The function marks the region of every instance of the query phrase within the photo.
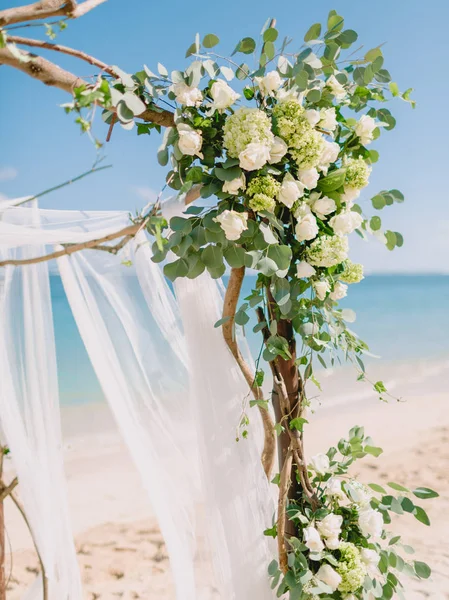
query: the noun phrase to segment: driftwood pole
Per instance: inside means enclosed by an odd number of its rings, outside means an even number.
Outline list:
[[[5,545],[5,532],[4,509],[4,500],[0,496],[0,600],[6,600],[6,586],[5,563],[6,556]],[[2,483],[3,470],[4,448],[0,445],[0,481]],[[0,482],[0,492],[2,485]]]

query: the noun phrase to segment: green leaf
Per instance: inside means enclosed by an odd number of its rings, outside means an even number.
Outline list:
[[[295,429],[301,432],[303,431],[303,428],[304,424],[308,423],[307,419],[300,417],[299,417],[292,419],[290,422],[290,429]]]
[[[318,189],[326,193],[329,192],[334,191],[343,185],[345,180],[346,169],[342,168],[334,171],[327,176],[322,179],[318,182]]]
[[[233,268],[239,268],[245,265],[245,252],[243,248],[233,244],[224,250],[224,257],[229,266]]]
[[[409,498],[405,497],[404,496],[401,500],[401,505],[404,511],[409,513],[413,513],[415,507],[413,503]]]
[[[395,545],[401,538],[401,536],[394,536],[394,537],[390,539],[389,544],[390,545]]]
[[[379,46],[370,50],[366,53],[364,57],[365,61],[370,62],[372,62],[382,55],[382,52]]]
[[[128,123],[134,120],[134,113],[131,111],[123,100],[120,100],[117,105],[117,115],[119,119],[122,123]]]
[[[387,491],[380,485],[372,483],[367,485],[374,491],[381,494],[387,494]]]
[[[355,42],[358,38],[358,34],[353,30],[349,29],[342,32],[340,34],[336,40],[337,41],[341,44],[349,44],[349,45]]]
[[[202,254],[201,255],[202,261],[207,268],[217,269],[223,265],[223,252],[221,248],[217,246],[211,244],[202,250]]]
[[[386,201],[383,195],[378,194],[371,199],[372,204],[375,209],[379,210],[383,209],[386,205]]]
[[[367,445],[363,447],[364,452],[365,452],[377,458],[381,454],[383,453],[383,448]]]
[[[189,219],[184,218],[175,216],[170,219],[170,228],[174,231],[180,231],[185,234],[190,233],[192,229],[192,225]]]
[[[189,266],[188,262],[183,257],[173,262],[166,264],[163,270],[166,277],[172,281],[179,277],[185,277],[189,270]]]
[[[221,181],[230,181],[237,178],[241,176],[242,172],[241,168],[238,166],[232,166],[234,167],[224,168],[216,167],[214,171],[215,176]]]
[[[162,147],[158,150],[157,154],[157,158],[158,162],[161,166],[166,166],[168,162],[169,157],[169,153],[167,148],[166,147]]]
[[[388,229],[385,233],[386,241],[386,247],[390,250],[394,250],[397,240],[395,233],[389,230]]]
[[[135,94],[132,92],[126,92],[123,96],[123,100],[128,108],[132,111],[134,115],[139,115],[145,111],[146,107],[145,103]]]
[[[393,482],[388,482],[387,485],[391,488],[397,491],[409,493],[411,491],[407,488],[397,483]]]
[[[275,42],[278,37],[278,32],[275,28],[271,27],[267,29],[266,29],[263,34],[263,41],[266,42]]]
[[[250,37],[244,37],[239,43],[236,50],[237,52],[241,52],[245,54],[249,54],[253,53],[256,47],[256,43],[254,39]]]
[[[311,26],[307,32],[304,37],[304,41],[307,42],[319,39],[321,32],[322,27],[320,23],[316,23]]]
[[[417,520],[424,524],[428,526],[430,526],[430,520],[425,510],[419,506],[415,506],[414,515]]]
[[[421,499],[429,499],[439,497],[439,494],[435,491],[429,488],[423,487],[419,487],[412,491],[413,494],[417,497]]]
[[[267,257],[276,263],[279,270],[284,270],[289,268],[291,262],[292,256],[292,252],[291,248],[285,245],[270,245],[267,252]]]
[[[376,231],[380,229],[381,227],[381,221],[380,217],[376,216],[375,216],[370,219],[370,226],[373,231]]]
[[[430,577],[431,573],[431,569],[426,563],[418,561],[414,561],[414,569],[417,576],[422,579],[427,579]]]
[[[203,39],[202,45],[206,48],[211,48],[217,45],[220,41],[218,37],[214,34],[207,34]]]

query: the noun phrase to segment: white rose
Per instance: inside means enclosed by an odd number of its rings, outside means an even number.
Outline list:
[[[200,151],[203,143],[201,132],[194,129],[187,124],[182,123],[177,125],[178,134],[179,134],[178,146],[182,154],[192,156],[196,155],[203,159],[203,155]]]
[[[235,92],[225,81],[221,80],[217,80],[211,85],[210,93],[213,99],[213,104],[215,109],[222,110],[226,109],[236,102],[240,95]]]
[[[326,454],[320,453],[311,458],[310,465],[313,470],[318,474],[322,475],[326,474],[329,470],[330,465],[329,458]]]
[[[311,214],[311,210],[309,205],[304,201],[301,201],[297,206],[294,212],[295,217],[298,221],[305,216]]]
[[[341,542],[339,538],[340,537],[332,537],[325,540],[326,547],[331,550],[335,550],[339,548]]]
[[[336,591],[341,583],[342,577],[328,564],[322,564],[316,574],[316,578],[328,585],[332,590],[332,591]]]
[[[365,485],[355,480],[351,480],[347,485],[347,488],[350,499],[355,503],[362,507],[367,507],[370,503],[373,496],[371,490]]]
[[[370,577],[373,578],[377,577],[380,573],[378,566],[380,560],[380,556],[375,550],[367,548],[362,548],[360,551],[362,561],[363,561],[367,568],[367,572]]]
[[[223,192],[225,192],[233,195],[237,195],[240,190],[244,190],[246,187],[246,180],[243,172],[240,176],[230,181],[225,181],[222,188]]]
[[[315,293],[319,300],[324,300],[327,294],[330,290],[330,287],[328,282],[324,280],[320,281],[313,282],[313,286]]]
[[[264,166],[270,157],[269,149],[266,145],[258,143],[250,143],[239,155],[239,161],[240,167],[248,171],[257,170]]]
[[[202,103],[203,97],[201,91],[197,88],[188,86],[185,82],[180,82],[173,85],[173,92],[176,97],[176,101],[181,104],[188,107],[198,106]]]
[[[319,126],[324,129],[329,131],[333,131],[336,129],[337,125],[336,113],[335,108],[329,108],[327,109],[321,109],[320,114]]]
[[[231,210],[225,210],[217,216],[214,220],[219,223],[224,232],[227,239],[233,241],[238,240],[244,230],[248,229],[247,222],[248,213],[243,213]]]
[[[337,282],[334,286],[333,290],[330,294],[330,298],[335,301],[341,300],[343,298],[347,295],[348,286],[346,284],[339,282]]]
[[[344,192],[341,196],[341,200],[346,203],[347,207],[351,207],[356,199],[360,196],[360,190],[356,188],[346,187],[345,186],[344,191]]]
[[[330,513],[321,521],[317,523],[317,528],[321,536],[324,538],[332,540],[338,539],[341,533],[341,528],[343,521],[343,516]]]
[[[317,236],[319,231],[315,216],[312,214],[307,214],[303,217],[299,219],[295,228],[295,232],[297,240],[300,241],[312,240]]]
[[[278,90],[282,84],[282,80],[278,72],[273,70],[267,73],[264,77],[256,78],[258,84],[261,92],[263,96],[269,95]]]
[[[363,115],[356,124],[354,128],[355,133],[359,137],[362,144],[367,146],[373,139],[373,133],[377,126],[375,119],[368,115]]]
[[[384,524],[382,515],[379,511],[369,508],[365,508],[359,512],[359,526],[361,530],[363,535],[367,537],[370,536],[374,538],[379,538],[382,534]]]
[[[316,168],[312,168],[310,169],[298,170],[298,178],[301,183],[309,190],[314,189],[317,185],[319,178],[319,174]]]
[[[327,196],[323,196],[314,201],[312,206],[312,210],[321,220],[325,220],[326,216],[335,211],[337,207],[335,201]]]
[[[320,112],[320,111],[313,109],[307,109],[305,113],[306,118],[312,127],[316,125],[320,120],[321,119]]]
[[[283,179],[278,195],[278,200],[282,203],[289,208],[292,208],[293,204],[301,197],[304,195],[304,187],[302,183],[294,179],[294,178],[290,173],[286,173]]]
[[[329,165],[337,161],[340,151],[339,145],[335,142],[330,142],[325,139],[323,151],[320,158],[320,169],[327,172]]]
[[[275,136],[269,152],[269,158],[268,162],[271,164],[275,164],[279,162],[283,158],[289,148],[283,139],[277,136]]]
[[[297,277],[300,278],[305,278],[313,276],[316,272],[315,268],[307,262],[306,261],[302,261],[297,264]]]
[[[335,477],[331,477],[326,484],[326,493],[327,495],[337,499],[342,500],[346,498],[346,496],[341,486],[341,479]]]
[[[316,528],[312,526],[306,527],[303,532],[304,534],[304,542],[308,549],[313,552],[320,552],[324,549],[324,545],[318,532]]]
[[[335,98],[339,100],[343,99],[346,95],[346,91],[343,85],[338,81],[334,75],[331,75],[326,82],[326,86],[330,89],[331,93],[335,96]]]
[[[356,229],[360,226],[363,221],[363,217],[358,213],[350,210],[336,215],[330,219],[329,223],[332,228],[337,235],[341,236],[352,233]]]

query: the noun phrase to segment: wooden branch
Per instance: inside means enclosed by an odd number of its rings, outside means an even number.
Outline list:
[[[0,502],[1,502],[8,496],[9,496],[18,484],[18,479],[19,478],[15,477],[8,486],[5,486],[1,480],[0,483]]]
[[[41,569],[43,588],[43,600],[49,600],[48,579],[45,568],[38,546],[30,523],[28,519],[24,508],[22,504],[14,493],[10,493],[10,497],[20,513],[29,531],[37,554]]]
[[[278,546],[279,566],[284,575],[289,570],[286,541],[286,510],[288,498],[288,494],[291,482],[292,462],[292,452],[289,448],[280,475],[277,524],[277,538]]]
[[[0,600],[6,600],[6,587],[5,564],[6,553],[5,548],[5,526],[4,507],[3,498],[0,502]],[[0,445],[0,482],[3,474],[4,448]]]
[[[256,401],[263,400],[263,392],[261,388],[256,385],[254,375],[242,355],[238,346],[235,336],[235,315],[240,292],[245,272],[245,267],[239,268],[232,268],[228,284],[226,290],[223,309],[223,318],[229,317],[226,322],[222,325],[223,336],[227,345],[235,359]],[[258,404],[258,408],[261,415],[264,429],[264,446],[262,454],[262,463],[268,479],[270,479],[270,475],[274,464],[276,448],[276,440],[273,420],[268,409]]]
[[[118,77],[112,68],[104,62],[93,57],[84,52],[68,47],[44,41],[32,39],[20,36],[7,36],[8,41],[16,44],[46,49],[75,57],[88,63],[115,77]]]
[[[0,11],[0,26],[3,26],[35,20],[45,19],[58,16],[72,18],[79,18],[107,0],[87,0],[79,5],[73,0],[42,0],[42,1],[27,5],[7,9]]]

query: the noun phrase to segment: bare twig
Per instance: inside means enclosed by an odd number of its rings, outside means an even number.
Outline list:
[[[8,496],[9,496],[18,484],[18,479],[16,476],[7,487],[6,487],[0,479],[0,502],[1,502]]]
[[[79,5],[73,0],[42,0],[33,4],[0,10],[0,26],[37,20],[60,16],[65,16],[71,18],[79,18],[107,0],[87,0]]]
[[[286,456],[280,476],[278,507],[277,530],[277,535],[279,562],[280,569],[285,574],[288,570],[288,561],[285,532],[286,524],[286,510],[288,498],[288,493],[291,482],[292,462],[292,451],[289,449]]]
[[[57,52],[75,57],[101,69],[103,71],[117,78],[117,75],[111,67],[102,61],[84,52],[65,46],[44,41],[26,38],[27,37],[15,36],[8,36],[8,42],[12,42],[16,44],[41,48]]]
[[[44,564],[34,535],[33,530],[27,516],[24,508],[22,504],[14,492],[9,495],[17,508],[23,519],[29,531],[37,554],[41,569],[42,576],[43,590],[43,600],[49,600],[48,580]]]
[[[223,318],[229,317],[224,323],[222,327],[224,338],[242,373],[257,402],[263,400],[263,393],[261,388],[256,385],[254,375],[242,355],[238,346],[235,336],[235,314],[241,288],[245,272],[245,267],[239,268],[232,268],[228,284],[226,290],[223,309]],[[268,409],[258,403],[258,408],[262,418],[264,430],[264,446],[262,454],[262,463],[266,474],[269,479],[274,463],[276,448],[276,441],[273,420]]]

